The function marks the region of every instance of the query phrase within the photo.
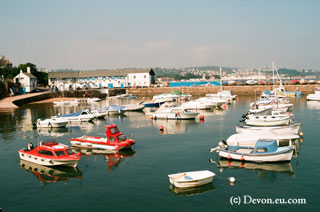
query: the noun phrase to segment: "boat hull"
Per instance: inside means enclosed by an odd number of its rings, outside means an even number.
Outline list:
[[[37,128],[61,128],[66,127],[66,126],[68,123],[68,121],[58,121],[50,120],[52,121],[47,120],[43,120],[41,121],[42,120],[38,121],[37,122],[36,124]]]
[[[174,174],[168,175],[170,183],[176,187],[181,188],[186,188],[195,187],[207,184],[212,182],[215,175],[215,174],[209,171],[200,171],[196,172],[190,172]],[[204,176],[196,176],[199,175],[199,174]],[[188,177],[187,179],[185,178]]]
[[[236,126],[236,132],[239,133],[244,133],[262,131],[273,131],[279,134],[283,133],[284,134],[299,134],[301,128],[301,124],[292,124],[294,125],[282,126],[278,126],[264,127],[246,126]]]
[[[73,147],[83,148],[90,149],[96,149],[107,150],[109,152],[117,152],[124,149],[129,149],[132,147],[130,146],[121,146],[117,147],[112,145],[100,144],[93,143],[84,141],[78,141],[72,140],[70,141]]]
[[[37,164],[45,166],[59,166],[76,167],[77,165],[79,160],[77,159],[73,160],[69,159],[70,160],[62,159],[53,159],[45,158],[31,154],[29,154],[26,152],[19,152],[20,159],[23,160]]]
[[[245,161],[260,162],[272,162],[289,161],[291,160],[293,153],[293,148],[290,148],[289,150],[282,153],[278,153],[260,154],[250,154],[236,153],[228,151],[222,150],[219,151],[219,156],[225,158],[229,159]]]
[[[155,113],[157,114],[153,114],[153,118],[156,119],[163,119],[180,120],[191,120],[196,118],[198,114],[199,113],[179,113],[178,115],[175,113]]]

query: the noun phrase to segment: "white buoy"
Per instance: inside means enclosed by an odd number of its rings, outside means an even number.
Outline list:
[[[236,179],[233,177],[229,177],[228,179],[230,183],[235,183]]]

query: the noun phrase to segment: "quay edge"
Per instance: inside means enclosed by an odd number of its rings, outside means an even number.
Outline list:
[[[173,91],[179,91],[183,93],[190,94],[196,96],[203,96],[208,93],[217,93],[221,88],[217,86],[213,86],[211,87],[166,87],[144,88],[127,88],[127,93],[137,96],[152,96],[158,94],[165,93],[169,93]],[[272,90],[274,86],[270,85],[259,85],[255,86],[224,86],[223,89],[226,90],[231,90],[234,94],[239,95],[259,95],[265,90]],[[286,91],[301,91],[302,95],[313,93],[315,88],[320,87],[320,85],[314,84],[312,85],[284,85]]]

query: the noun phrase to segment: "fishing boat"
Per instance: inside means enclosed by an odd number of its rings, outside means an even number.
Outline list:
[[[78,162],[80,159],[80,154],[74,154],[68,146],[57,142],[40,142],[39,145],[33,148],[33,144],[29,142],[27,149],[22,149],[18,151],[19,153],[20,159],[30,162],[45,166],[61,166],[76,167]]]
[[[168,175],[170,183],[176,187],[181,188],[186,188],[199,186],[207,184],[212,182],[215,175],[216,174],[212,172],[207,170],[203,170],[201,171],[185,172],[181,173],[173,174]]]
[[[320,101],[320,89],[315,89],[315,93],[313,94],[308,94],[306,99],[309,101]]]
[[[153,116],[154,119],[173,119],[177,120],[190,119],[195,119],[198,115],[199,113],[194,111],[190,111],[181,107],[167,107],[161,108],[165,105],[162,105],[159,110],[154,113]]]
[[[288,125],[290,122],[290,115],[286,114],[281,111],[271,111],[272,114],[270,115],[255,115],[257,114],[247,115],[245,121],[245,122],[247,125],[256,126],[271,126]]]
[[[85,135],[82,136],[77,138],[72,138],[70,139],[72,146],[82,148],[101,149],[108,150],[111,152],[118,152],[119,150],[131,148],[135,143],[136,142],[132,139],[128,139],[123,133],[119,132],[119,131],[116,125],[112,124],[112,125],[105,126],[106,132],[106,137],[89,136]]]
[[[124,108],[122,109],[125,111],[141,111],[146,107],[142,104],[126,104],[128,105],[123,105]]]
[[[81,110],[83,111],[79,111],[74,113],[62,115],[60,117],[70,122],[87,122],[92,120],[96,117],[88,110]]]
[[[274,126],[270,126],[262,127],[258,126],[240,125],[236,126],[236,132],[239,133],[257,132],[264,133],[268,133],[268,131],[273,131],[279,134],[294,134],[298,135],[300,131],[301,127],[301,123],[295,123],[288,125]]]
[[[36,122],[37,129],[38,128],[59,128],[66,127],[66,126],[68,123],[68,121],[64,119],[60,118],[52,118],[48,119],[43,119],[45,120],[38,119]]]
[[[239,146],[225,145],[227,144],[219,141],[219,146],[210,150],[210,152],[216,151],[219,155],[221,157],[229,159],[245,161],[260,162],[271,162],[290,161],[292,157],[294,149],[291,147],[278,147],[276,140],[269,140],[259,139],[254,146]]]

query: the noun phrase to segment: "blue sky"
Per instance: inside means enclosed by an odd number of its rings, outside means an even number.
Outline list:
[[[183,67],[212,65],[248,68],[270,65],[273,60],[278,67],[282,67],[302,69],[320,69],[319,53],[320,49],[320,1],[314,0],[176,0],[86,0],[28,0],[24,1],[14,0],[0,0],[1,9],[0,16],[0,54],[4,55],[16,65],[22,63],[31,62],[40,67],[52,69],[68,68],[77,69],[91,69],[137,67]]]

